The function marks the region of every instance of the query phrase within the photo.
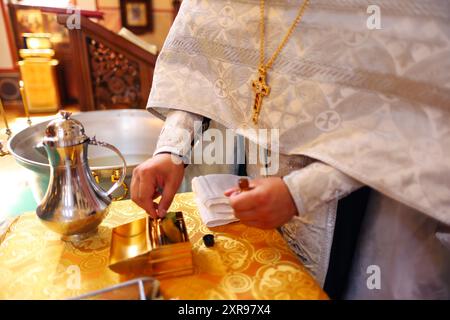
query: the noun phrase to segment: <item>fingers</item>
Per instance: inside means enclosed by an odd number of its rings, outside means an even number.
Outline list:
[[[247,211],[235,211],[235,214],[234,212],[235,217],[239,219],[243,222],[244,221],[250,221],[255,220],[255,217],[257,213],[255,210],[249,210]]]
[[[252,181],[254,186],[251,190],[236,194],[231,190],[227,190],[230,194],[229,198],[231,207],[233,208],[235,216],[244,224],[254,227],[265,229],[269,229],[278,227],[288,222],[294,216],[297,211],[289,191],[281,178],[273,178],[257,179]]]
[[[149,180],[146,181],[141,179],[140,181],[139,188],[139,199],[140,203],[139,204],[151,217],[156,218],[157,214],[153,200],[153,197],[155,193],[155,186],[153,181]]]
[[[224,193],[225,196],[230,197],[233,193],[237,193],[240,189],[237,187],[232,187],[234,188],[227,189]]]
[[[161,217],[161,218],[165,216],[173,200],[174,196],[177,191],[178,187],[175,182],[170,182],[165,185],[163,190],[161,199],[158,206],[158,216]]]
[[[161,196],[162,194],[159,190],[158,188],[157,188],[154,193],[152,199],[154,200]]]
[[[255,210],[243,211],[235,212],[235,217],[237,217],[242,223],[253,226],[260,227],[263,225],[268,225],[272,226],[272,222],[275,220],[273,214],[264,210],[260,210],[256,209]]]
[[[142,208],[155,219],[158,215],[162,217],[165,215],[183,178],[184,170],[184,165],[174,165],[170,156],[165,154],[160,154],[144,162],[134,169],[131,185],[131,199]],[[162,196],[159,206],[153,201],[160,196]],[[161,192],[161,187],[163,187]]]
[[[224,193],[225,196],[229,197],[236,193],[236,194],[240,192],[241,190],[238,186],[227,189]],[[258,179],[257,179],[250,181],[249,190],[253,189],[258,185],[260,185],[260,183]],[[248,191],[247,189],[246,191]]]
[[[261,229],[272,229],[277,227],[267,222],[258,220],[248,220],[246,221],[242,221],[242,223],[248,226]]]
[[[240,220],[240,222],[248,226],[254,227],[262,229],[270,229],[274,228],[278,226],[275,218],[273,214],[264,210],[260,210],[256,209],[256,210],[243,211],[239,212],[235,212],[235,216]]]
[[[234,195],[229,198],[231,207],[233,208],[235,212],[246,211],[252,210],[255,209],[262,204],[261,201],[261,196],[259,191],[257,187],[255,189],[237,194]]]
[[[137,204],[139,192],[139,182],[140,178],[139,177],[137,173],[136,175],[136,171],[133,171],[131,182],[130,191],[130,196],[133,201]]]
[[[273,213],[267,207],[271,197],[267,190],[263,185],[263,182],[255,181],[252,189],[244,192],[236,193],[236,191],[240,189],[233,188],[226,191],[226,195],[229,194],[230,204],[234,211],[235,216],[243,223],[249,226],[265,229],[269,229],[274,227],[274,218]]]
[[[140,174],[136,169],[133,173],[131,185],[131,199],[138,205],[146,211],[151,217],[155,218],[157,217],[156,210],[157,205],[153,201],[159,194],[155,190],[154,179],[142,179]]]

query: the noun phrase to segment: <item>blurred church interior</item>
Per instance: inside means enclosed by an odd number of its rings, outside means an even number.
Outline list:
[[[6,111],[6,115],[12,122],[29,114],[31,118],[54,113],[61,108],[78,111],[131,108],[144,108],[150,89],[156,58],[182,1],[161,0],[1,0],[0,31],[0,97]]]
[[[0,184],[0,199],[3,209],[0,217],[18,214],[28,210],[34,210],[36,203],[30,190],[28,174],[11,157],[7,145],[13,135],[33,125],[50,119],[61,110],[76,112],[119,109],[144,109],[150,91],[156,59],[180,6],[181,1],[163,0],[0,0],[0,179],[7,183]]]

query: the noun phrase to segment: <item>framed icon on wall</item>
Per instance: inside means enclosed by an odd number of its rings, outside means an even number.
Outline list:
[[[140,34],[153,31],[153,23],[152,4],[151,0],[120,0],[122,26],[137,34]]]

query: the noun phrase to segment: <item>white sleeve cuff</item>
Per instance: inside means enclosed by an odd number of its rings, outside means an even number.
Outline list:
[[[160,134],[154,155],[165,152],[168,152],[179,156],[185,158],[184,160],[185,164],[192,146],[192,142],[194,138],[196,128],[202,129],[203,117],[192,113],[176,110],[171,110],[168,114],[165,122]]]
[[[363,186],[363,184],[346,175],[340,171],[322,162],[315,162],[302,169],[293,172],[283,178],[287,186],[296,205],[299,215],[312,212],[320,206],[333,200],[339,200]]]

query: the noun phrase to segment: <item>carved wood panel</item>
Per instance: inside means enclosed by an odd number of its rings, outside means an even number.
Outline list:
[[[119,108],[127,107],[128,108],[139,108],[142,102],[140,96],[141,86],[139,63],[131,60],[121,53],[117,52],[99,41],[88,37],[86,38],[88,50],[95,104],[98,109]]]

